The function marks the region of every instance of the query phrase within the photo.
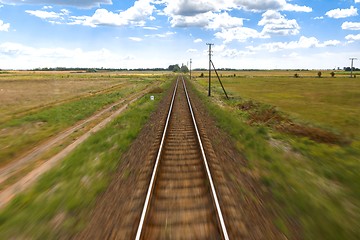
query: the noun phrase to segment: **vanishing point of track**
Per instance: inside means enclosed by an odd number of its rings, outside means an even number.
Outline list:
[[[183,77],[179,76],[176,83],[157,157],[155,163],[139,224],[136,236],[136,239],[228,239],[228,235],[216,192],[199,133]]]

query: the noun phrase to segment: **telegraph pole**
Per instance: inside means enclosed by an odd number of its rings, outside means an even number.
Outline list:
[[[208,49],[209,53],[209,83],[208,96],[211,96],[211,59],[212,53],[211,46],[215,44],[212,43],[207,43],[205,44],[209,46],[209,51]]]
[[[190,57],[190,81],[192,77],[191,72],[192,59]]]
[[[353,60],[357,60],[357,58],[349,58],[350,61],[351,59],[351,77],[350,75],[351,79],[353,76],[352,72],[353,74]]]

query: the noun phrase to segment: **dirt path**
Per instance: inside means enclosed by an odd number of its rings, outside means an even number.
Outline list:
[[[204,141],[205,149],[216,187],[218,189],[219,199],[229,233],[230,239],[287,239],[274,224],[274,214],[265,207],[265,203],[271,201],[271,198],[247,164],[245,158],[237,150],[230,138],[222,131],[216,127],[216,123],[208,113],[199,99],[190,92],[190,97],[197,116],[198,126]],[[83,231],[73,238],[78,239],[134,239],[139,221],[157,151],[171,96],[168,94],[159,105],[158,111],[154,113],[129,150],[124,156],[108,188],[98,199],[94,208],[87,221],[89,223]]]
[[[12,176],[17,173],[36,160],[38,156],[44,153],[86,125],[94,121],[101,121],[88,131],[87,131],[76,140],[69,145],[54,156],[47,160],[42,164],[31,171],[11,185],[7,187],[0,192],[0,208],[4,207],[16,194],[27,188],[39,178],[42,174],[50,169],[54,166],[80,144],[86,140],[90,135],[100,130],[126,109],[128,105],[134,102],[147,93],[153,85],[139,92],[125,99],[123,99],[115,103],[110,106],[87,119],[82,121],[74,126],[61,133],[44,143],[39,145],[33,149],[26,155],[19,159],[14,161],[10,164],[0,169],[0,184]],[[111,114],[111,115],[102,120],[104,113],[105,114]],[[118,108],[115,112],[111,113],[114,108]]]

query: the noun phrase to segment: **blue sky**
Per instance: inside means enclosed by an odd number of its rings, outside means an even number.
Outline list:
[[[186,64],[191,57],[195,68],[204,68],[208,67],[206,43],[215,43],[213,60],[217,68],[255,68],[259,69],[288,68],[331,69],[350,65],[349,57],[359,58],[353,65],[360,67],[360,61],[360,0],[242,0],[140,0],[134,1],[112,0],[0,0],[0,69],[28,69],[40,67],[89,67],[138,68],[167,67],[171,64]]]

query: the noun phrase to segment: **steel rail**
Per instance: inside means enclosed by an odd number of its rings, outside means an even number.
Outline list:
[[[160,158],[162,151],[169,122],[173,107],[173,105],[178,85],[179,78],[178,76],[176,83],[171,102],[164,129],[159,149],[155,163],[152,175],[149,186],[144,205],[136,235],[135,240],[140,240],[141,235],[146,215],[150,202],[150,198],[154,187],[155,179],[157,174],[159,163]]]
[[[198,129],[197,125],[193,111],[188,93],[186,87],[185,81],[184,80],[182,76],[182,80],[188,104],[191,114],[196,133],[201,150],[203,159],[211,189],[212,195],[214,199],[215,204],[218,217],[218,218],[220,222],[222,232],[225,240],[229,240],[229,238],[220,206],[216,192],[214,185],[209,167],[206,156],[204,150],[202,142]]]

